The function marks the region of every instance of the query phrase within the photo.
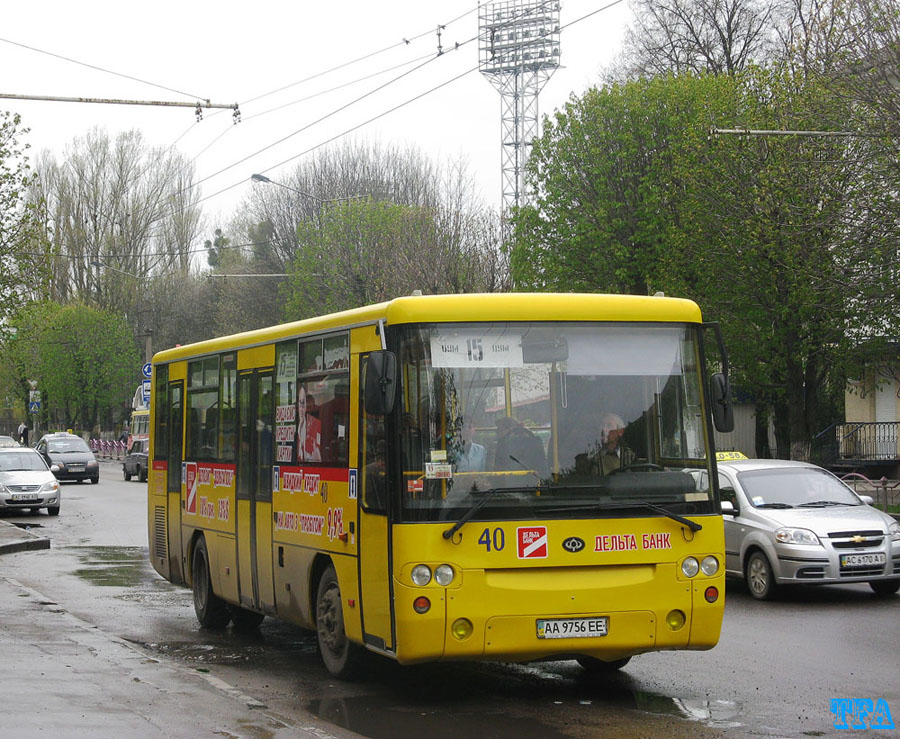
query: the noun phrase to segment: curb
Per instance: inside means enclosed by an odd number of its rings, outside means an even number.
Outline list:
[[[27,531],[5,521],[0,521],[0,555],[25,551],[49,549],[51,545],[50,539]]]

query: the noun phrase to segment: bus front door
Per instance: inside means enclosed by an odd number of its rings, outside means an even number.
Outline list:
[[[238,375],[238,449],[236,491],[236,533],[238,552],[238,573],[240,602],[243,606],[271,613],[275,612],[272,543],[272,468],[273,376],[271,370],[256,370]]]

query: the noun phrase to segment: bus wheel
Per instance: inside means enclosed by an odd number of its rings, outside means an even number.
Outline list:
[[[581,657],[576,660],[585,671],[591,674],[610,674],[620,669],[629,663],[631,657],[622,658],[617,660],[606,661],[590,657]]]
[[[240,630],[252,630],[258,627],[264,619],[265,615],[239,607],[240,606],[229,605],[228,608],[234,627]]]
[[[762,551],[756,550],[748,558],[745,568],[745,578],[751,594],[755,598],[761,600],[769,600],[773,598],[777,589],[777,585],[773,571],[766,556]]]
[[[196,616],[201,626],[208,628],[224,628],[228,623],[231,616],[224,602],[213,592],[209,570],[209,560],[204,538],[200,538],[197,542],[192,561],[193,599]]]
[[[323,573],[319,583],[316,602],[316,625],[319,649],[323,662],[330,673],[340,678],[349,679],[359,673],[363,657],[362,648],[347,639],[344,623],[340,590],[334,566],[329,566]]]

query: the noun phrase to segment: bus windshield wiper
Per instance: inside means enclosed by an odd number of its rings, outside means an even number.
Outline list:
[[[532,493],[535,491],[535,487],[504,487],[502,488],[491,488],[481,491],[472,491],[480,493],[483,497],[470,507],[462,517],[450,528],[443,532],[443,538],[449,539],[467,522],[496,494],[502,492],[508,492],[519,493],[523,492]]]
[[[546,511],[563,512],[571,510],[617,510],[634,508],[638,507],[648,509],[667,517],[689,528],[693,532],[702,530],[702,525],[687,518],[674,513],[657,504],[645,501],[637,501],[630,503],[605,503],[597,501],[593,503],[574,506],[568,506],[549,509],[542,509]]]

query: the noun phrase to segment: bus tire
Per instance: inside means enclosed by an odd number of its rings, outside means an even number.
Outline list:
[[[777,585],[772,568],[765,554],[757,549],[752,552],[746,561],[745,570],[745,577],[748,588],[752,596],[759,600],[770,600],[776,595]]]
[[[589,674],[610,674],[622,668],[629,663],[632,657],[627,657],[616,660],[606,661],[591,657],[582,657],[577,659],[578,664]]]
[[[265,615],[233,605],[227,605],[234,627],[239,630],[250,631],[257,628],[261,624],[265,617]]]
[[[205,543],[205,539],[202,537],[197,540],[192,559],[192,584],[194,608],[198,621],[202,627],[213,629],[224,628],[229,623],[231,616],[224,602],[213,591],[210,574],[208,553]]]
[[[338,581],[334,567],[330,564],[323,573],[319,581],[316,600],[316,626],[318,647],[323,662],[330,673],[339,678],[350,679],[358,675],[361,671],[364,654],[362,647],[351,642],[347,637],[344,624],[341,595]]]

